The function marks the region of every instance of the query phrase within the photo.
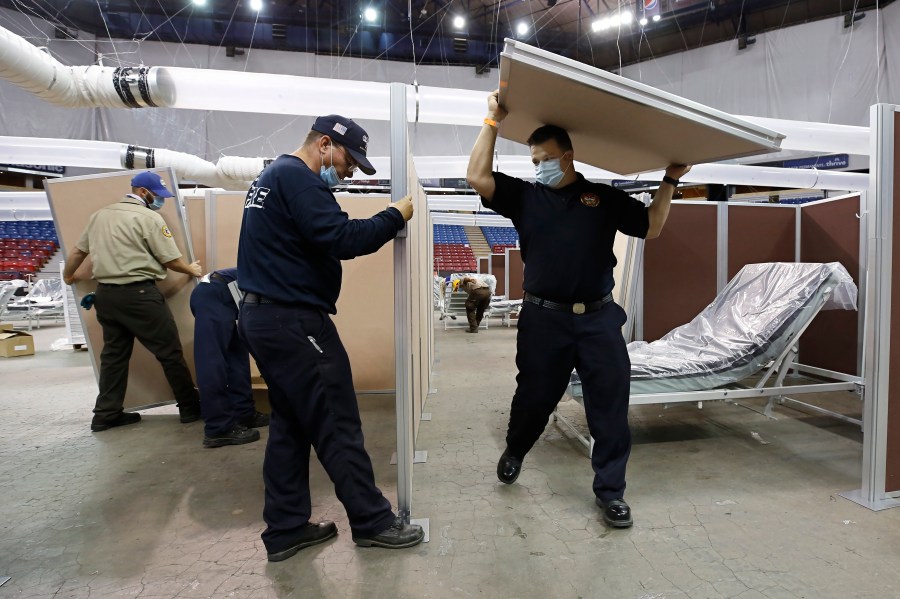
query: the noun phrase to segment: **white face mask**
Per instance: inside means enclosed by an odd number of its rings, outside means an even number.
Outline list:
[[[550,187],[554,187],[559,184],[565,174],[561,167],[560,159],[549,159],[538,163],[535,167],[536,179],[538,182]]]

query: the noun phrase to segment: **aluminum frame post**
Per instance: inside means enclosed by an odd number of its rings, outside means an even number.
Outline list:
[[[866,195],[867,287],[865,313],[863,374],[865,382],[863,425],[864,432],[861,489],[840,494],[848,499],[875,511],[900,506],[900,501],[894,498],[900,491],[886,492],[886,481],[888,461],[888,428],[891,337],[892,277],[894,210],[894,166],[895,130],[899,107],[886,104],[876,104],[870,110],[871,133],[870,174],[870,189]]]
[[[412,487],[412,469],[414,454],[412,387],[410,383],[411,352],[410,295],[410,267],[407,226],[394,239],[393,255],[394,275],[394,320],[396,371],[397,478],[398,515],[406,523],[410,521]],[[409,193],[407,161],[408,157],[408,127],[406,107],[406,84],[392,83],[390,87],[391,139],[390,147],[391,161],[391,200],[397,201]]]

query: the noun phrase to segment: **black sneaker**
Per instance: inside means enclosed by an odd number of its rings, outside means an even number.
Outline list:
[[[420,525],[412,524],[404,524],[401,518],[396,517],[390,527],[381,533],[370,537],[361,537],[353,536],[352,538],[355,544],[362,547],[405,548],[411,547],[420,543],[424,537],[424,531]]]
[[[279,551],[267,551],[268,562],[278,562],[290,558],[302,549],[325,541],[337,535],[337,529],[334,522],[326,521],[315,524],[308,523],[300,532],[287,548]]]
[[[249,443],[256,441],[260,439],[260,434],[258,430],[245,428],[239,425],[235,425],[230,431],[214,436],[204,436],[203,446],[209,448],[215,448],[230,445],[237,445]]]
[[[268,426],[270,421],[270,415],[256,411],[254,413],[239,420],[238,424],[246,428],[259,428]]]
[[[122,412],[112,419],[107,419],[99,420],[96,416],[92,419],[91,428],[91,432],[99,432],[107,430],[111,428],[138,423],[141,419],[141,415],[137,413],[130,413]]]
[[[201,406],[199,401],[196,401],[178,406],[180,422],[185,424],[195,422],[201,418]]]

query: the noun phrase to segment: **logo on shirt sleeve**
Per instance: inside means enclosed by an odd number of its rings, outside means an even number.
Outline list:
[[[172,238],[172,234],[167,225],[163,225],[162,230],[163,235],[168,238]]]
[[[255,184],[249,188],[245,203],[245,209],[254,208],[258,208],[263,209],[265,200],[270,191],[270,188],[260,187]]]

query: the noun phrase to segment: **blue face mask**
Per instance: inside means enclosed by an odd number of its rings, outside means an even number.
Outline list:
[[[549,159],[551,160],[541,161],[535,166],[536,178],[537,182],[550,187],[556,187],[563,178],[565,174],[560,165],[560,159]]]
[[[331,166],[326,169],[324,162],[320,167],[320,177],[326,185],[330,188],[336,187],[340,184],[340,180],[333,162],[333,145],[331,145]]]
[[[152,210],[157,211],[161,209],[164,205],[165,198],[156,195],[149,191],[148,195],[141,198],[145,203],[146,207]]]
[[[163,207],[166,199],[159,196],[153,195],[153,200],[148,204],[148,208],[155,211],[159,210]]]

